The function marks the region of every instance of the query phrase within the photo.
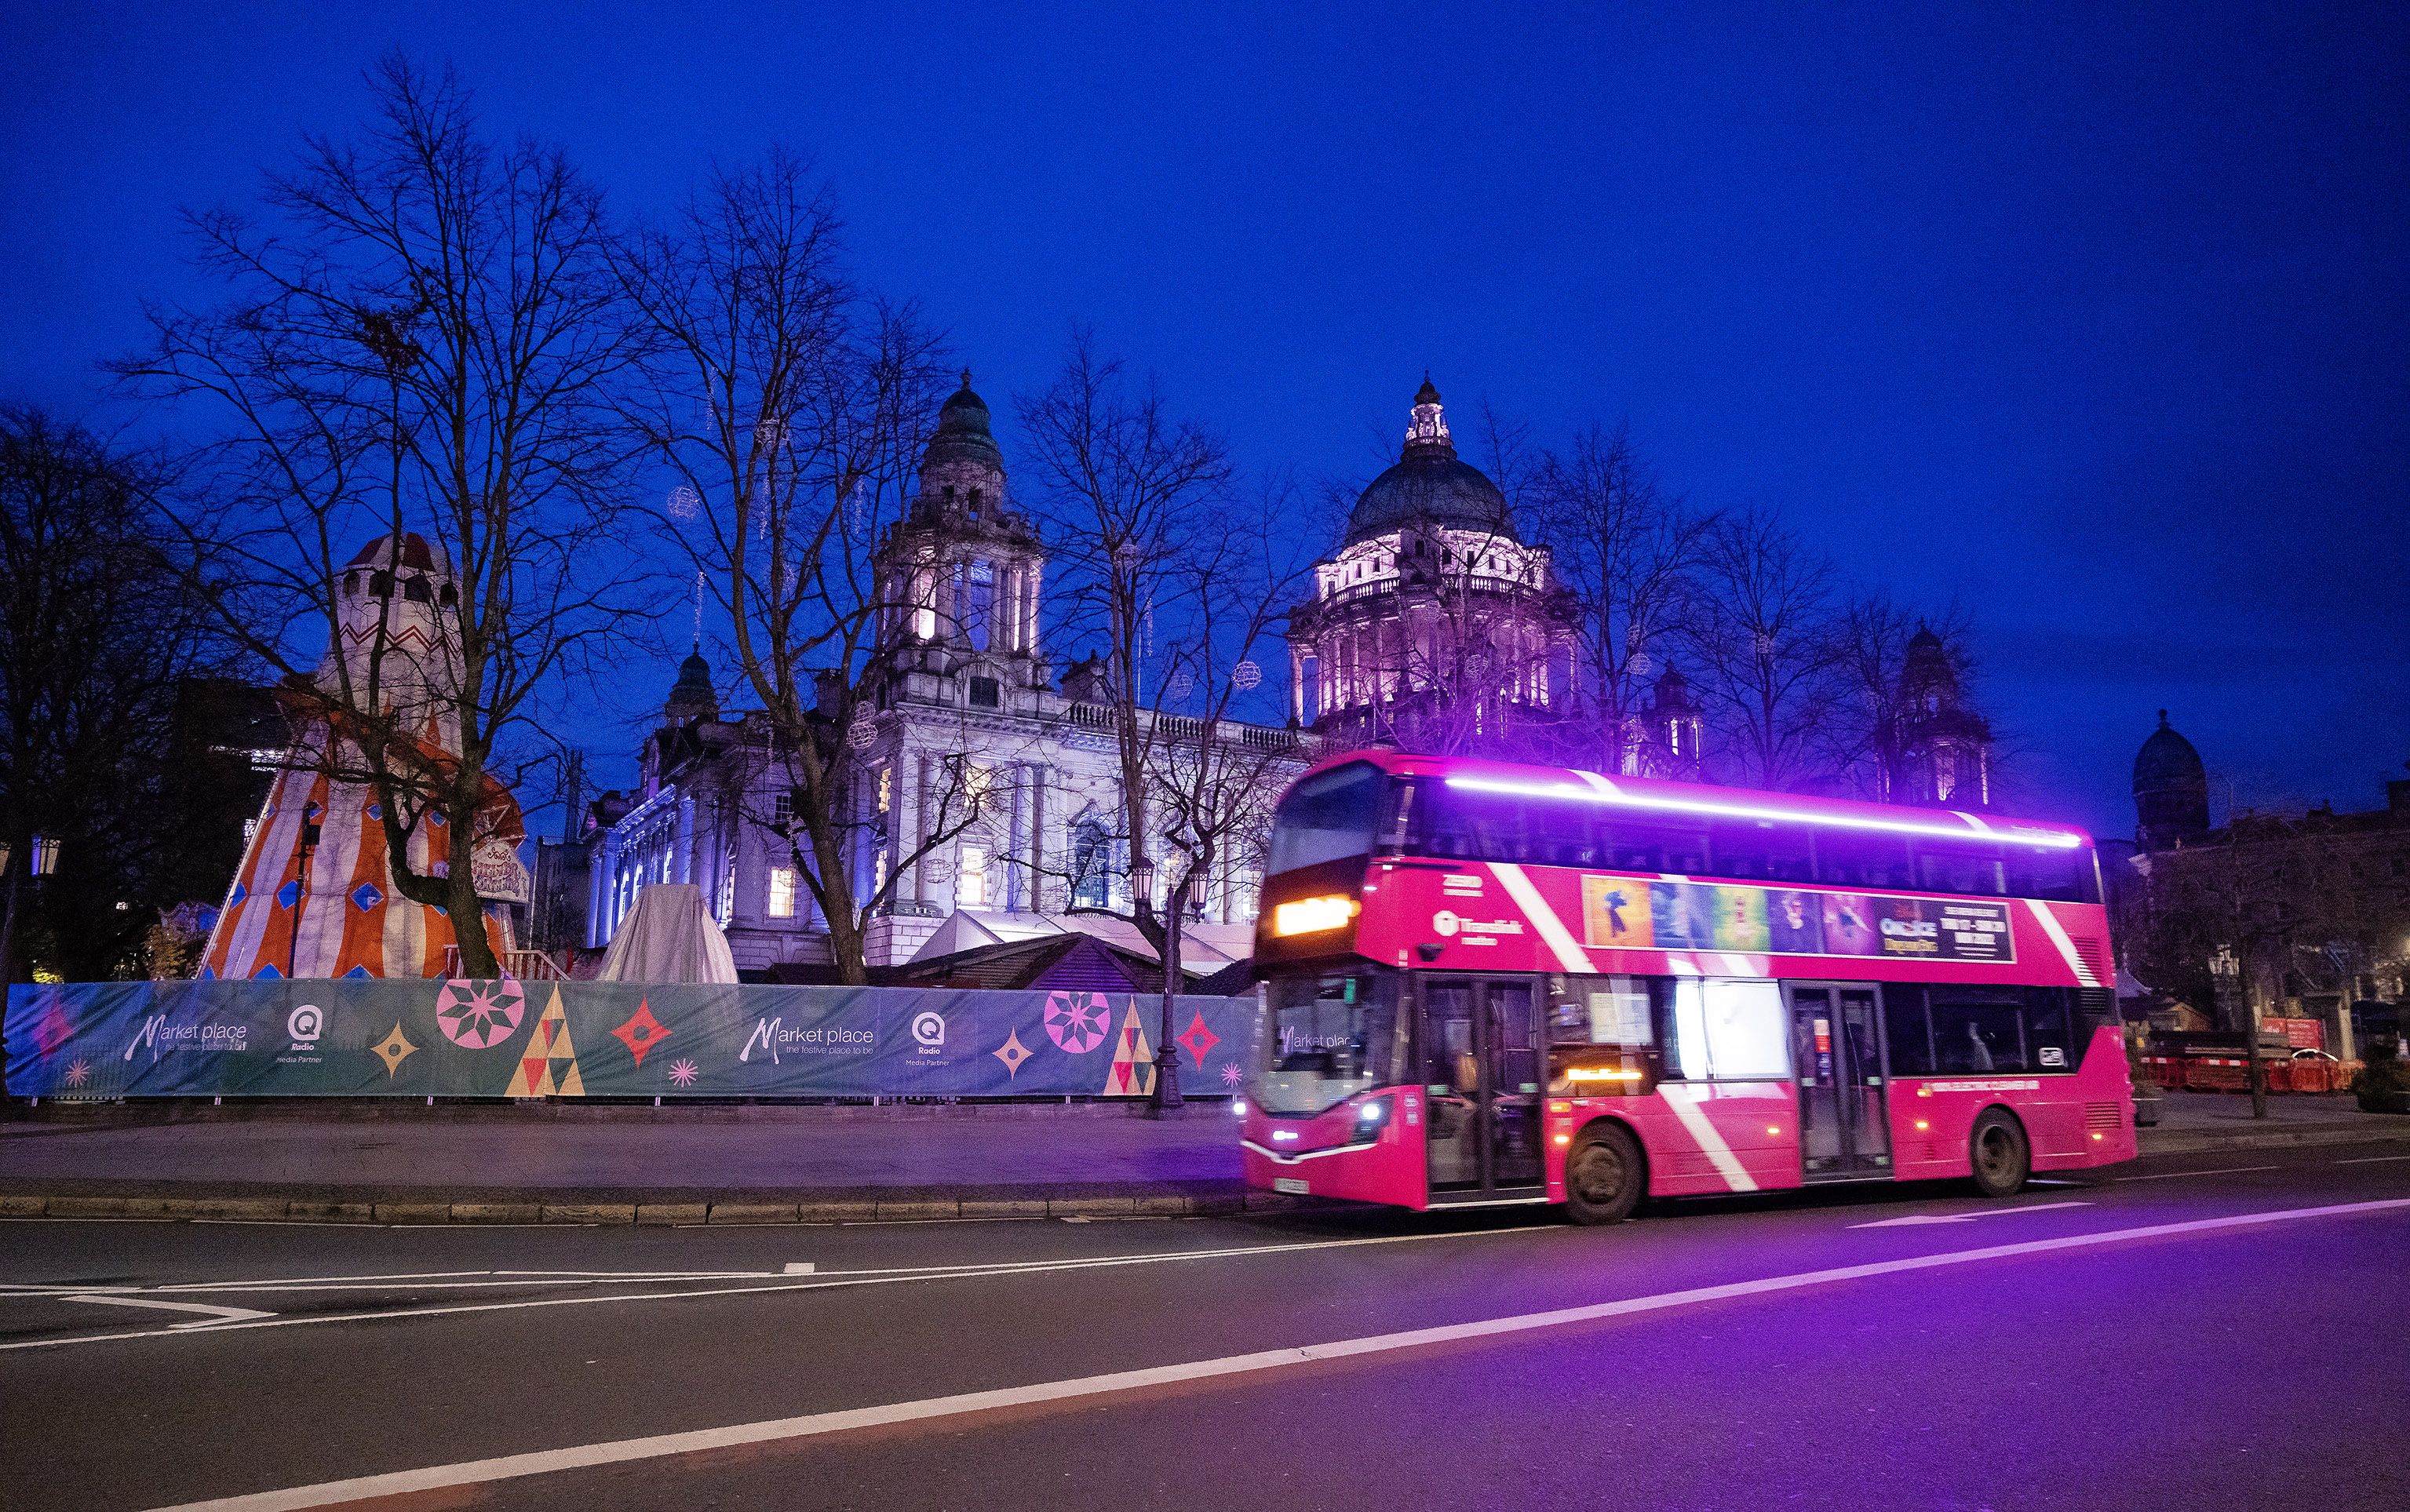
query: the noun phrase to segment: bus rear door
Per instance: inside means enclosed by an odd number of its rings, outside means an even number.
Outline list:
[[[1875,984],[1785,982],[1785,994],[1792,1018],[1793,1054],[1799,1098],[1799,1131],[1804,1182],[1889,1177],[1892,1168],[1880,989]]]

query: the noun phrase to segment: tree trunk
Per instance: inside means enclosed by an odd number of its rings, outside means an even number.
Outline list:
[[[475,884],[473,855],[476,809],[457,805],[447,806],[446,816],[451,842],[447,844],[446,909],[458,951],[458,967],[461,977],[473,980],[497,980],[501,974]]]

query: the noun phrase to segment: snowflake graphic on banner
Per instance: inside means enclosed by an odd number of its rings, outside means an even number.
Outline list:
[[[648,999],[640,999],[639,1009],[624,1023],[610,1032],[626,1045],[639,1069],[650,1049],[671,1036],[671,1031],[660,1023],[650,1010]]]
[[[446,1039],[466,1049],[482,1050],[500,1044],[516,1031],[523,1018],[524,999],[521,984],[514,981],[448,980],[439,993],[436,1019]]]
[[[1208,1053],[1222,1040],[1207,1026],[1200,1010],[1195,1013],[1191,1025],[1177,1038],[1177,1041],[1187,1049],[1200,1069],[1204,1067]]]
[[[1049,1037],[1057,1047],[1071,1054],[1083,1054],[1099,1047],[1109,1036],[1111,1007],[1103,993],[1050,992],[1042,1022]]]
[[[1226,1063],[1221,1069],[1220,1074],[1221,1079],[1227,1087],[1235,1088],[1243,1082],[1245,1073],[1243,1069],[1236,1061]]]
[[[91,1079],[91,1067],[87,1061],[80,1058],[70,1063],[65,1074],[65,1084],[71,1087],[83,1087]]]
[[[699,1073],[697,1063],[690,1058],[681,1058],[673,1062],[668,1072],[669,1079],[675,1085],[682,1088],[690,1087],[697,1080]]]

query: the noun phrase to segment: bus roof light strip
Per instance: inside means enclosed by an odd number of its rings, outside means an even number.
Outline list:
[[[1591,786],[1577,786],[1562,782],[1519,782],[1455,775],[1443,779],[1451,789],[1613,805],[1720,817],[1807,823],[1835,827],[1964,839],[1979,834],[2004,841],[2074,850],[2083,843],[2082,836],[2067,832],[1979,824],[1972,827],[1847,815],[1812,808],[1773,807],[1739,803],[1635,794],[1586,772],[1575,774],[1591,779]]]

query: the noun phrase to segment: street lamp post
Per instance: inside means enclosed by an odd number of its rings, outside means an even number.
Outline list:
[[[1177,1064],[1170,1041],[1179,964],[1179,911],[1176,898],[1170,898],[1166,912],[1162,954],[1163,984],[1154,1079],[1148,1109],[1149,1117],[1161,1117],[1165,1110],[1183,1105],[1177,1085]],[[1128,868],[1134,915],[1151,906],[1157,869],[1153,862],[1140,856]]]

